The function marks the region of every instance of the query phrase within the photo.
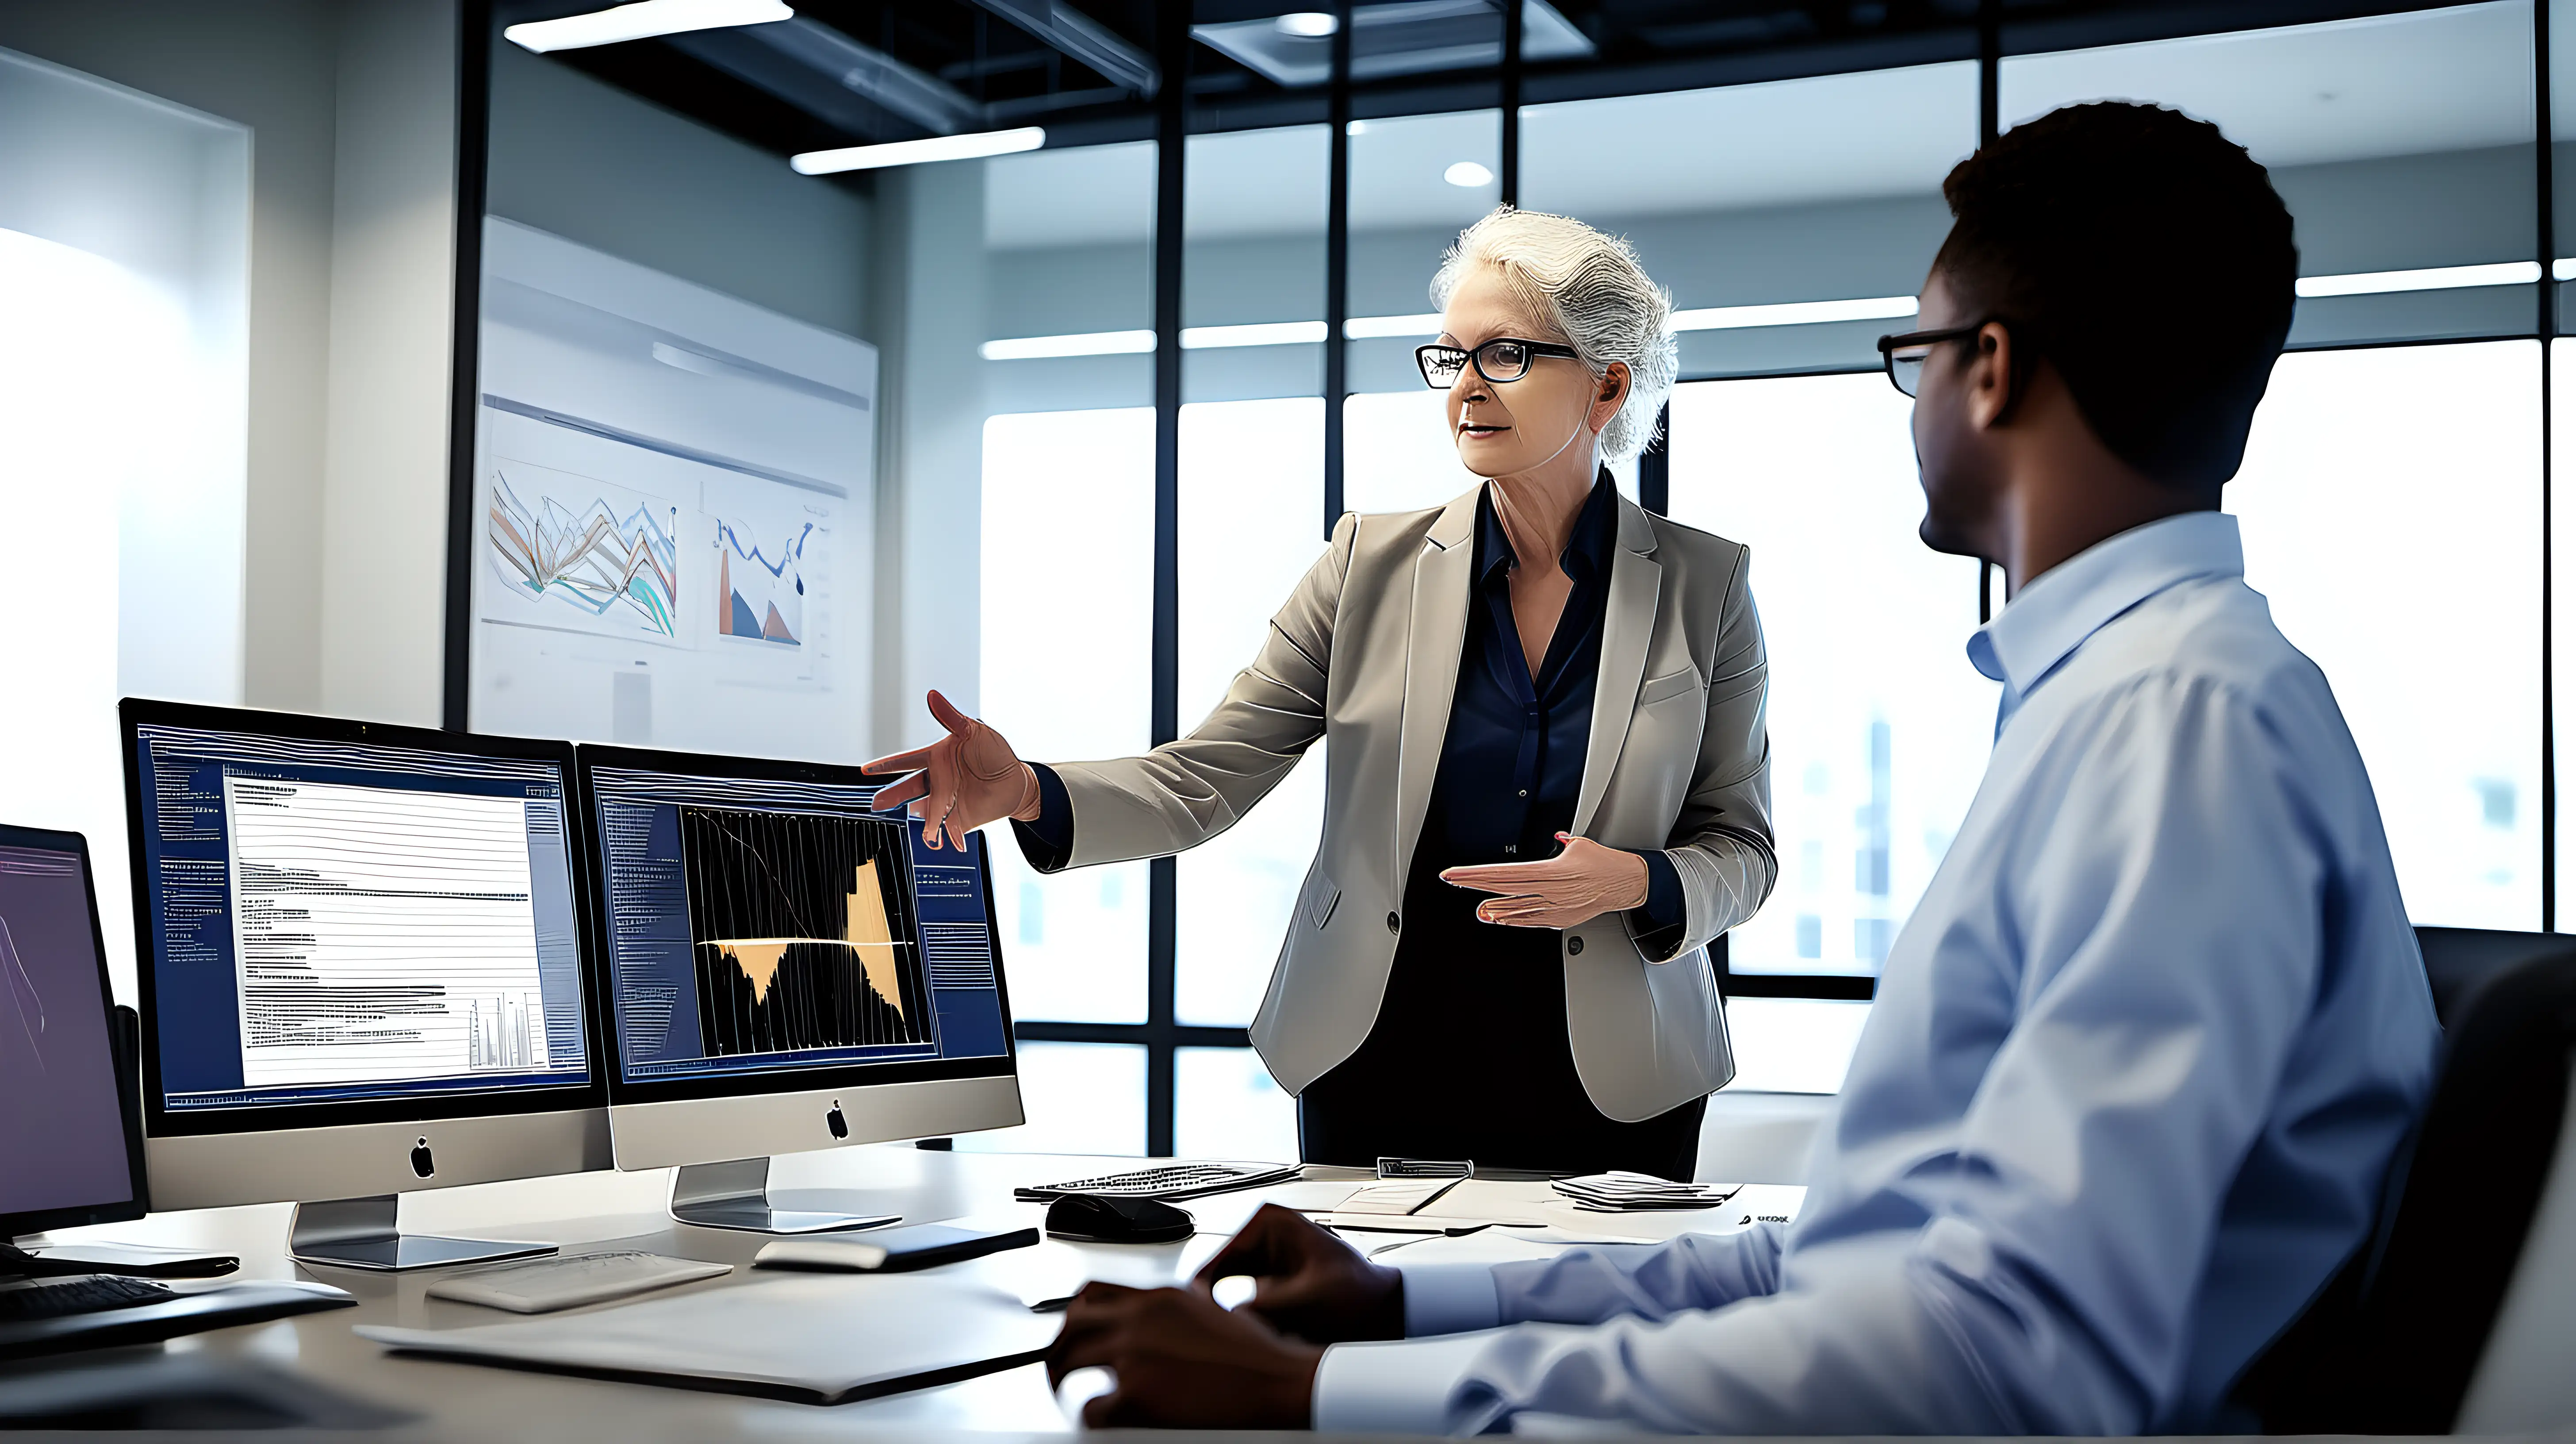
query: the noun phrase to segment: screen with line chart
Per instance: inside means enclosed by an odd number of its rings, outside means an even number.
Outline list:
[[[450,747],[362,742],[257,730],[259,714],[240,713],[237,728],[128,721],[129,773],[144,907],[150,921],[149,991],[156,1112],[176,1117],[255,1108],[533,1094],[591,1084],[570,812],[569,748],[512,742],[497,756],[460,739]]]
[[[876,785],[853,770],[582,747],[582,802],[595,832],[601,948],[614,1025],[617,1082],[628,1085],[709,1084],[767,1074],[800,1079],[818,1069],[859,1067],[898,1082],[903,1073],[998,1071],[1009,1064],[1008,1024],[978,834],[967,853],[927,851],[898,815],[871,811]]]

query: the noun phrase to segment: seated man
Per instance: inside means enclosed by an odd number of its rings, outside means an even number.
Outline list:
[[[1091,1287],[1073,1304],[1050,1367],[1110,1366],[1118,1386],[1085,1409],[1090,1422],[1466,1433],[1571,1418],[1694,1433],[2128,1434],[2222,1429],[2232,1383],[2363,1242],[2387,1167],[2428,1090],[2437,1027],[2368,778],[2323,675],[2276,631],[2263,598],[2246,587],[2236,521],[2218,510],[2290,321],[2296,258],[2289,217],[2261,168],[2211,126],[2153,107],[2100,103],[2021,125],[1956,168],[1944,187],[1956,220],[1924,286],[1918,332],[1881,342],[1914,414],[1928,545],[2002,566],[2011,601],[1968,645],[1971,661],[2003,687],[1996,741],[1974,806],[1893,950],[1794,1224],[1498,1267],[1373,1266],[1294,1214],[1267,1209],[1184,1291]],[[1204,1290],[1237,1273],[1260,1281],[1251,1303],[1229,1314]]]

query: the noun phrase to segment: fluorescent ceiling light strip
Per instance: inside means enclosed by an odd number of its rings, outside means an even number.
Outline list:
[[[2296,281],[2296,295],[2303,298],[2358,295],[2475,287],[2530,284],[2539,281],[2542,270],[2535,260],[2492,264],[2302,277]]]
[[[1750,328],[1909,317],[1916,314],[1918,302],[1913,296],[1675,310],[1670,321],[1676,331]]]
[[[790,159],[791,168],[804,175],[819,175],[893,166],[978,158],[1035,150],[1044,144],[1045,132],[1038,126],[799,153]]]
[[[1364,339],[1436,337],[1442,329],[1443,319],[1438,312],[1398,316],[1352,317],[1345,321],[1344,333],[1347,339]]]
[[[1323,321],[1294,321],[1183,328],[1179,342],[1184,349],[1200,349],[1320,343],[1330,334]]]
[[[2576,258],[2557,258],[2552,265],[2552,279],[2559,281],[2576,280]]]
[[[503,35],[512,42],[537,53],[602,45],[697,30],[762,24],[793,19],[794,13],[783,0],[642,0],[591,13],[508,26]]]
[[[993,361],[1150,353],[1155,349],[1155,333],[1149,329],[989,340],[978,348],[983,359]]]

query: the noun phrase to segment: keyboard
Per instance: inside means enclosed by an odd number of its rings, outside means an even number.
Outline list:
[[[635,1251],[615,1251],[540,1259],[479,1269],[437,1280],[426,1291],[429,1296],[523,1313],[546,1313],[619,1298],[729,1273],[732,1267]]]
[[[1050,1184],[1015,1188],[1015,1198],[1024,1202],[1047,1202],[1071,1194],[1177,1200],[1298,1180],[1302,1174],[1299,1165],[1230,1161],[1195,1161],[1157,1165],[1141,1169]]]
[[[86,1275],[46,1281],[0,1291],[0,1323],[53,1319],[164,1302],[181,1297],[175,1290],[137,1279],[111,1275]]]

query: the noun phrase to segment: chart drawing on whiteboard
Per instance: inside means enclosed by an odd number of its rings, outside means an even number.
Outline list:
[[[817,528],[807,521],[782,541],[772,541],[766,552],[749,524],[720,518],[716,523],[717,579],[716,602],[719,634],[794,646],[803,640],[804,552]]]
[[[487,523],[487,554],[503,586],[486,613],[505,619],[627,636],[639,633],[666,640],[678,637],[678,507],[664,500],[549,468],[505,462],[494,469]]]

